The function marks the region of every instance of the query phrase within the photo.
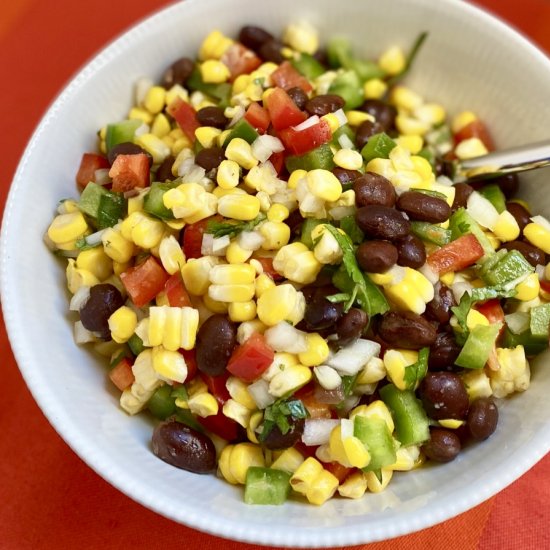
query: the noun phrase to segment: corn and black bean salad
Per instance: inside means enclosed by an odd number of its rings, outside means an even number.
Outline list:
[[[453,181],[452,160],[479,156],[494,148],[486,126],[472,111],[449,114],[402,83],[426,34],[421,34],[408,53],[393,45],[375,61],[359,58],[348,40],[334,37],[321,49],[317,31],[305,22],[289,25],[280,38],[257,26],[244,26],[235,40],[214,29],[203,41],[196,60],[180,58],[165,71],[159,84],[145,77],[137,81],[135,103],[125,119],[111,122],[98,132],[98,151],[84,153],[77,175],[79,198],[61,201],[44,240],[64,260],[77,343],[91,345],[109,364],[108,376],[120,392],[120,407],[131,415],[144,411],[156,419],[151,449],[163,461],[196,473],[216,473],[231,484],[244,485],[244,500],[251,504],[280,504],[291,496],[319,505],[335,495],[352,499],[385,489],[395,472],[413,470],[427,461],[448,462],[465,446],[487,439],[498,427],[498,399],[529,388],[531,358],[548,347],[550,316],[550,223],[513,196],[519,185],[514,175],[472,184]]]

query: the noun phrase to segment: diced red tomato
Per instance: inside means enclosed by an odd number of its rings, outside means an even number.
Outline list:
[[[313,88],[308,79],[296,70],[289,61],[284,61],[271,75],[272,80],[277,86],[286,90],[296,87],[301,88],[307,95]]]
[[[482,257],[484,253],[483,249],[476,237],[472,234],[466,234],[447,244],[434,252],[427,258],[427,262],[430,268],[436,273],[441,275],[446,273],[458,271],[470,266]]]
[[[200,376],[206,384],[208,388],[210,393],[214,396],[220,405],[222,405],[231,397],[226,387],[226,383],[229,376],[228,372],[218,376],[211,376],[201,372]]]
[[[539,282],[542,290],[547,293],[550,293],[550,281],[542,280],[539,281]]]
[[[278,135],[285,147],[291,154],[300,155],[308,152],[331,140],[332,134],[329,124],[324,120],[320,119],[318,122],[302,130],[297,130],[291,127],[280,130]]]
[[[150,186],[150,170],[149,159],[145,153],[136,154],[118,155],[110,168],[109,175],[112,179],[112,190],[116,192],[125,192],[137,188],[144,188]]]
[[[255,259],[261,263],[263,270],[263,272],[270,276],[275,282],[283,280],[284,277],[277,272],[273,266],[273,258],[269,257],[256,257]]]
[[[95,171],[99,169],[105,169],[109,168],[109,162],[104,156],[93,153],[84,153],[82,157],[78,171],[76,175],[76,182],[79,187],[83,188],[91,181],[95,181]]]
[[[167,108],[167,112],[174,118],[181,129],[189,139],[190,141],[195,142],[195,131],[200,125],[196,117],[196,111],[191,105],[179,97],[176,97]]]
[[[274,358],[274,351],[266,342],[264,336],[258,333],[253,333],[244,343],[236,347],[230,358],[226,369],[232,374],[247,382],[251,382],[257,379],[271,364]]]
[[[197,421],[205,428],[211,432],[225,440],[230,442],[238,439],[241,430],[239,424],[234,420],[225,416],[224,415],[221,406],[217,414],[206,417],[197,417]]]
[[[323,463],[323,467],[331,473],[338,479],[339,483],[342,483],[354,469],[352,468],[346,467],[337,462],[329,462],[327,463]]]
[[[254,127],[259,133],[264,134],[267,130],[269,126],[270,122],[269,114],[266,109],[260,106],[258,102],[252,102],[247,109],[245,113],[244,117],[250,125]]]
[[[216,220],[222,220],[221,216],[216,215],[185,226],[183,233],[183,247],[184,253],[187,259],[203,257],[201,252],[203,236],[206,230],[209,221]]]
[[[494,143],[490,133],[485,124],[479,119],[475,119],[462,128],[460,131],[455,134],[455,145],[466,139],[473,138],[475,137],[480,139],[489,151],[494,151]]]
[[[260,58],[251,50],[240,43],[236,42],[229,47],[222,56],[221,60],[228,68],[231,75],[230,80],[233,81],[238,76],[242,74],[249,74],[260,66],[262,62]]]
[[[132,369],[132,362],[128,357],[124,357],[113,367],[109,373],[109,378],[120,391],[124,391],[126,389],[134,382],[135,378]]]
[[[133,303],[138,307],[142,307],[157,296],[164,288],[170,276],[166,272],[153,256],[149,256],[145,261],[138,265],[130,268],[120,274],[120,278],[125,288]]]
[[[308,446],[304,444],[300,439],[294,446],[295,449],[300,452],[304,458],[314,457],[315,459],[315,453],[318,447],[319,446]]]
[[[284,161],[285,157],[284,152],[275,152],[270,156],[268,160],[270,161],[278,175],[280,175],[284,167]]]
[[[196,357],[196,353],[194,349],[190,350],[179,349],[179,353],[183,356],[187,366],[187,376],[184,382],[188,382],[195,378],[198,370],[197,366]]]
[[[166,282],[164,289],[168,302],[171,307],[192,307],[192,303],[185,287],[180,273],[176,271]]]
[[[482,303],[478,303],[473,307],[482,314],[488,319],[491,324],[502,322],[503,323],[505,319],[504,312],[501,306],[499,299],[492,299]]]
[[[300,110],[283,88],[276,87],[273,91],[265,100],[266,106],[268,111],[274,128],[278,131],[288,127],[297,125],[306,120],[307,114]]]

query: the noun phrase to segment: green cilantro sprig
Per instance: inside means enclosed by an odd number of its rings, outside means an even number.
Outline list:
[[[234,220],[224,221],[218,221],[212,220],[207,223],[206,233],[211,234],[216,238],[220,238],[226,236],[233,238],[244,231],[252,231],[255,227],[266,219],[266,215],[264,213],[260,213],[257,217],[249,221],[238,221]]]

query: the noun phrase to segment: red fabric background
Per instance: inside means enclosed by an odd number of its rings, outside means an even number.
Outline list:
[[[82,550],[104,548],[160,549],[168,547],[213,549],[223,545],[228,550],[256,547],[222,540],[171,522],[140,506],[110,486],[83,463],[56,434],[33,401],[19,373],[9,346],[3,322],[0,317],[0,346],[2,362],[2,380],[0,391],[0,550],[10,550],[78,548]],[[95,0],[91,4],[72,1],[11,0],[0,7],[0,119],[2,126],[2,161],[0,165],[0,212],[5,204],[7,192],[20,155],[37,122],[63,85],[79,67],[109,40],[135,22],[168,2],[161,0]],[[475,549],[490,550],[541,549],[550,547],[550,536],[547,530],[550,518],[550,456],[547,456],[522,478],[495,497],[472,510],[440,525],[393,541],[362,546],[368,550],[434,549],[459,550]],[[478,4],[486,7],[510,22],[550,52],[550,2],[546,0],[522,0],[521,7],[516,0],[478,0]]]

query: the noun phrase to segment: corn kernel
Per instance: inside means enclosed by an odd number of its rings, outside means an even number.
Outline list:
[[[209,277],[209,273],[212,268],[219,263],[219,259],[214,256],[202,256],[204,257],[193,259],[189,259],[182,268],[181,271],[185,287],[191,295],[201,296],[206,294],[210,285]]]
[[[233,44],[234,41],[224,35],[218,30],[212,30],[206,37],[201,45],[199,52],[199,60],[216,59],[220,59],[227,49]]]
[[[120,264],[124,264],[130,260],[134,255],[135,247],[133,242],[123,237],[121,233],[111,228],[106,228],[101,237],[105,253],[109,257],[115,262]]]
[[[171,151],[170,147],[164,143],[161,139],[152,133],[145,133],[135,138],[135,143],[140,146],[152,156],[154,164],[160,164],[170,155]]]
[[[402,49],[397,46],[393,46],[383,52],[378,61],[378,64],[383,71],[390,75],[396,75],[402,72],[406,65],[406,59]]]
[[[228,310],[228,303],[216,300],[211,298],[208,293],[202,296],[203,304],[210,312],[220,314],[227,314]]]
[[[67,287],[73,295],[80,287],[85,286],[90,287],[95,285],[100,282],[93,273],[85,269],[77,268],[75,260],[70,258],[67,264],[66,271]]]
[[[396,452],[396,462],[393,464],[386,467],[390,470],[395,471],[409,471],[418,466],[421,460],[420,455],[420,450],[418,446],[413,445],[406,447],[400,447]]]
[[[158,113],[154,119],[151,128],[151,133],[160,138],[168,138],[171,130],[170,122],[164,113]],[[171,138],[174,143],[175,139]]]
[[[76,268],[85,269],[94,274],[97,279],[101,281],[110,276],[113,271],[113,262],[106,254],[102,247],[95,247],[90,249],[80,251],[76,259]]]
[[[252,321],[256,316],[256,303],[252,300],[244,302],[233,302],[229,304],[228,309],[228,314],[231,321],[235,322]]]
[[[249,170],[258,164],[258,160],[253,156],[250,144],[241,138],[233,138],[227,146],[225,153],[226,158],[234,161],[240,166],[248,170]]]
[[[112,339],[118,343],[125,343],[133,334],[137,325],[137,315],[132,309],[126,306],[122,306],[112,313],[108,320],[108,324]]]
[[[196,415],[203,418],[215,415],[218,413],[219,407],[217,400],[213,395],[207,392],[206,392],[190,397],[187,403],[191,412]]]
[[[271,465],[271,468],[286,471],[290,473],[293,473],[297,471],[299,467],[303,464],[304,458],[301,453],[297,450],[292,447],[283,451]]]
[[[85,234],[88,229],[88,225],[83,215],[79,210],[71,213],[57,215],[50,225],[47,231],[48,237],[57,245],[61,245],[65,243],[72,243],[71,248],[74,246],[74,242]]]
[[[322,336],[315,332],[311,333],[308,333],[306,337],[308,349],[304,352],[298,354],[298,356],[300,363],[306,366],[313,366],[322,364],[327,358],[329,354],[329,350],[327,342]]]
[[[245,221],[250,221],[257,217],[260,211],[260,201],[256,196],[250,195],[230,194],[222,197],[218,200],[218,213],[225,217]]]
[[[309,487],[305,495],[310,504],[321,505],[332,497],[338,488],[339,482],[335,476],[327,470],[323,470],[319,476],[315,480],[314,484]]]
[[[244,249],[235,241],[232,241],[228,247],[226,251],[226,257],[227,261],[231,264],[240,264],[246,262],[251,256],[253,251]]]
[[[357,499],[363,496],[367,489],[367,481],[364,473],[356,471],[349,475],[341,485],[337,488],[340,496],[347,498]]]
[[[339,180],[333,173],[323,169],[315,169],[308,172],[306,177],[308,189],[314,196],[326,201],[333,202],[337,200],[342,193],[342,186]]]
[[[249,424],[251,416],[251,410],[239,403],[233,399],[229,399],[223,404],[223,408],[222,408],[224,416],[231,419],[235,421],[239,424],[246,429]]]
[[[314,484],[316,480],[324,470],[323,467],[319,461],[312,457],[307,457],[294,472],[290,479],[290,483],[293,490],[301,494],[305,495],[308,489]]]
[[[282,222],[287,219],[290,213],[288,208],[284,204],[275,203],[268,209],[267,215],[268,221],[273,222]]]
[[[472,122],[478,118],[473,112],[469,111],[463,111],[455,116],[452,120],[451,127],[453,134],[457,134],[462,129]]]
[[[274,375],[269,384],[269,393],[275,397],[281,397],[288,393],[292,393],[307,384],[312,379],[312,371],[308,367],[301,365],[294,365]]]
[[[345,113],[349,125],[354,127],[362,124],[363,122],[368,121],[374,122],[375,121],[374,117],[370,114],[363,111],[354,110],[350,110]]]
[[[218,471],[221,476],[228,482],[235,485],[238,484],[236,479],[231,472],[230,466],[231,460],[231,454],[236,445],[227,445],[220,454],[218,462]]]
[[[425,135],[430,128],[430,126],[425,122],[416,118],[402,114],[398,114],[396,118],[396,126],[400,134],[407,135],[417,135],[421,136]]]
[[[289,243],[290,235],[290,227],[283,222],[267,221],[259,227],[259,233],[265,238],[261,246],[265,250],[277,250]]]
[[[296,51],[306,53],[311,55],[315,53],[319,46],[319,39],[317,30],[309,22],[301,21],[303,22],[289,24],[286,28],[283,37],[283,41]]]
[[[469,397],[470,402],[481,397],[489,397],[493,394],[491,387],[489,378],[484,370],[468,370],[460,375],[463,381]]]
[[[290,284],[283,284],[276,286],[274,284],[262,292],[257,301],[257,311],[258,317],[266,326],[274,326],[282,321],[286,321],[296,324],[302,319],[305,309],[305,301],[302,293],[298,291]]]
[[[123,221],[120,225],[120,230],[124,238],[131,241],[138,246],[145,249],[150,249],[159,245],[164,235],[164,225],[162,221],[153,218],[141,212],[134,212]]]
[[[445,121],[446,115],[444,108],[440,105],[435,103],[426,103],[414,109],[414,117],[424,122],[430,126],[437,126],[441,124]]]
[[[540,289],[540,284],[538,276],[536,273],[531,273],[520,283],[515,287],[516,293],[514,298],[521,301],[526,302],[533,300],[538,296]]]
[[[200,71],[202,78],[205,83],[212,83],[217,84],[226,82],[229,78],[231,73],[226,65],[220,61],[211,59],[203,62],[200,66]]]
[[[147,92],[144,99],[143,105],[150,113],[155,114],[160,113],[163,109],[165,105],[166,94],[166,90],[161,86],[151,86]]]
[[[216,180],[219,186],[223,189],[231,189],[235,188],[239,184],[240,172],[240,168],[238,163],[233,160],[223,160],[220,164],[217,171]]]
[[[153,115],[145,109],[137,107],[133,107],[129,112],[128,117],[129,120],[139,120],[148,125],[152,123],[153,119]]]
[[[385,94],[388,88],[386,82],[378,78],[373,78],[366,81],[363,87],[364,94],[366,99],[378,99],[382,98]]]
[[[487,154],[488,150],[484,144],[480,139],[476,137],[472,137],[464,140],[459,143],[456,147],[454,151],[455,155],[461,160],[474,158],[480,156]]]
[[[384,420],[391,434],[393,432],[395,427],[392,415],[386,404],[379,399],[372,402],[367,406],[365,405],[361,405],[355,408],[350,413],[348,418],[353,419],[358,415],[367,418],[376,418],[382,420]]]
[[[152,354],[153,368],[160,376],[168,380],[183,383],[187,376],[187,366],[183,357],[179,352],[165,349],[161,346],[153,347]]]
[[[395,140],[398,145],[404,148],[409,151],[413,155],[417,155],[421,150],[423,146],[423,138],[418,135],[406,135],[398,136]],[[412,157],[413,163],[415,157]],[[417,157],[423,159],[423,157]],[[430,170],[431,172],[431,165]]]
[[[338,462],[344,466],[349,467],[355,467],[362,468],[368,465],[371,458],[369,452],[359,439],[353,435],[353,429],[350,435],[343,435],[342,425],[353,425],[352,421],[346,419],[342,419],[344,420],[331,431],[329,441],[329,450],[332,460]]]
[[[359,152],[351,149],[341,149],[336,152],[333,158],[335,164],[340,167],[349,170],[359,170],[363,165],[363,158]]]
[[[340,126],[340,121],[337,116],[333,113],[329,113],[324,115],[320,118],[323,119],[329,126],[332,134],[333,133],[337,131]]]
[[[415,363],[418,359],[418,352],[411,350],[404,350],[391,349],[386,351],[383,358],[384,365],[390,379],[398,389],[403,390],[407,389],[407,384],[405,381],[405,377],[406,367]]]
[[[538,223],[528,223],[523,230],[523,233],[526,239],[533,245],[543,250],[546,254],[550,254],[550,232],[547,228],[542,225]]]
[[[299,169],[292,172],[289,177],[288,182],[287,184],[289,189],[296,189],[298,182],[303,179],[301,178],[306,178],[307,176],[307,171],[302,169]]]
[[[249,264],[246,264],[236,264],[232,265],[222,264],[214,266],[210,272],[209,275],[210,282],[216,284],[237,284],[252,283],[254,280],[256,275],[254,267]]]
[[[381,468],[380,470],[381,482],[377,476],[374,472],[368,472],[365,474],[367,479],[367,486],[369,491],[374,493],[378,493],[384,490],[390,482],[393,475],[393,471],[388,468]]]
[[[217,128],[206,126],[199,126],[195,131],[195,136],[198,141],[202,147],[207,148],[211,148],[215,145],[216,141],[218,135],[221,134],[221,130]]]

